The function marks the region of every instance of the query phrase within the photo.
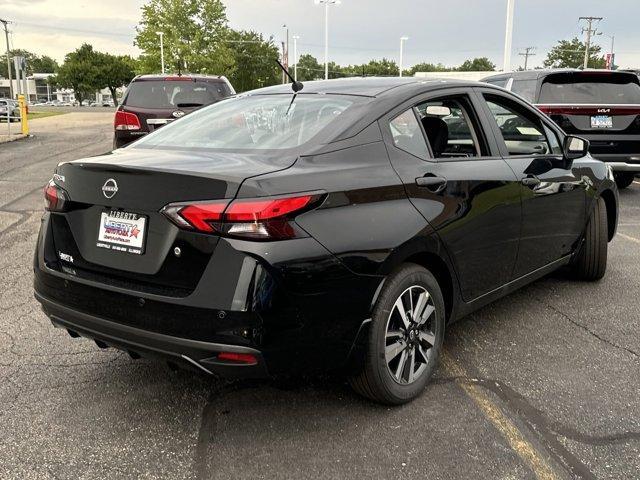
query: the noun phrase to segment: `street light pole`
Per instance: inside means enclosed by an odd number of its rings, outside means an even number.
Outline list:
[[[329,13],[329,5],[339,5],[341,2],[341,0],[314,0],[315,5],[324,4],[325,8],[325,50],[324,54],[325,72],[325,80],[329,79],[328,72],[328,33],[329,29],[328,25]]]
[[[294,49],[294,59],[293,57],[294,63],[294,80],[297,81],[297,67],[298,61],[297,44],[297,40],[301,37],[298,35],[293,35]]]
[[[511,70],[511,52],[512,44],[513,28],[514,8],[515,0],[507,0],[506,27],[505,33],[504,52],[504,56],[503,71],[506,72]]]
[[[407,36],[402,36],[400,39],[400,46],[399,67],[399,77],[403,76],[403,43],[409,39]]]
[[[162,32],[156,32],[156,34],[160,36],[160,41],[161,61],[161,70],[162,74],[165,74],[164,52],[163,43],[163,39],[164,33]]]

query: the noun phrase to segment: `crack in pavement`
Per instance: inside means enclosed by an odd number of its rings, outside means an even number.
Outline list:
[[[554,306],[548,303],[542,302],[543,305],[552,310],[567,320],[574,325],[580,328],[585,331],[592,336],[605,343],[615,348],[625,351],[634,356],[637,360],[640,356],[639,353],[629,348],[616,344],[609,340],[601,336],[584,325],[571,318],[569,315],[563,312]]]

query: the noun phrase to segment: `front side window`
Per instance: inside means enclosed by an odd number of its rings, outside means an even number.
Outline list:
[[[428,151],[425,139],[413,109],[409,109],[394,118],[390,123],[390,128],[394,144],[398,148],[425,160],[428,156]]]
[[[298,95],[295,99],[288,95],[259,95],[234,98],[222,101],[197,111],[139,140],[131,148],[197,148],[246,150],[295,148],[309,141],[352,105],[355,101],[344,96],[316,95]]]
[[[499,128],[508,151],[509,155],[515,155],[550,154],[554,153],[544,133],[544,129],[541,121],[532,115],[519,109],[517,105],[503,98],[485,95],[485,99],[493,117]]]

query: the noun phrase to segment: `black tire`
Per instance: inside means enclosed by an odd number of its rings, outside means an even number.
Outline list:
[[[633,173],[615,173],[614,176],[616,184],[619,189],[624,189],[630,186],[634,180],[635,174]]]
[[[591,281],[600,280],[605,275],[607,263],[608,233],[606,204],[602,198],[598,198],[593,211],[588,222],[584,240],[573,267],[576,275],[579,279]]]
[[[445,325],[445,307],[442,293],[437,281],[431,273],[419,265],[407,263],[389,276],[374,307],[369,333],[364,364],[360,372],[350,378],[350,384],[356,392],[374,401],[384,404],[397,405],[409,402],[421,394],[435,369],[443,342]],[[413,308],[406,309],[407,318],[412,321],[404,322],[396,301],[404,305],[414,301]],[[390,347],[400,346],[404,340],[406,344],[404,350],[396,352],[388,363],[386,350]],[[409,325],[409,328],[393,328],[387,336],[387,329],[394,325]],[[411,312],[423,311],[423,315],[417,315],[418,319],[411,319]],[[429,294],[425,297],[428,304],[424,305],[423,290]],[[399,372],[399,376],[394,375],[391,370],[392,367]]]

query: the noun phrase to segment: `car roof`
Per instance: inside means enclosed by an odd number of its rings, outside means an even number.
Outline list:
[[[370,97],[398,94],[406,95],[408,90],[428,90],[430,86],[441,87],[445,84],[452,86],[471,86],[479,84],[477,82],[449,79],[410,77],[353,77],[347,78],[304,82],[304,87],[300,94],[323,94],[348,95]],[[287,83],[246,92],[246,94],[252,95],[275,94],[288,94],[292,92],[290,83]]]
[[[596,69],[559,68],[555,69],[545,69],[505,72],[501,72],[483,78],[481,81],[485,81],[489,79],[510,78],[526,79],[541,78],[557,74],[569,74],[574,73],[578,74],[601,73],[606,73],[614,75],[620,74],[625,75],[633,74],[633,72],[618,70]]]

